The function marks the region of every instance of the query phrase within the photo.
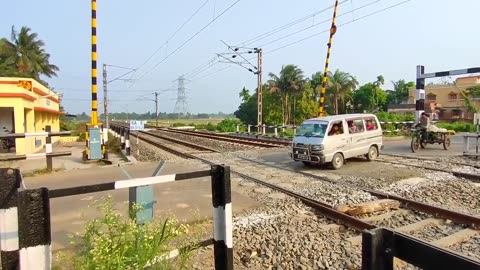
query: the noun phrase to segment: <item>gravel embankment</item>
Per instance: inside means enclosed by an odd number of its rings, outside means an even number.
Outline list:
[[[309,208],[288,196],[232,175],[232,189],[263,203],[263,207],[240,214],[234,218],[234,248],[236,269],[360,269],[360,248],[352,246],[347,238],[357,234],[349,230],[332,231],[324,230],[325,225],[332,223],[317,214]],[[331,171],[324,172],[329,178],[341,182],[378,189],[415,200],[476,215],[480,215],[480,188],[465,180],[459,179],[447,173],[435,172],[413,168],[409,168],[415,176],[427,179],[416,183],[397,183],[399,176],[390,177],[387,170],[380,173],[371,173],[370,177],[352,174],[348,175],[339,175]],[[347,186],[322,181],[276,168],[239,159],[238,156],[259,160],[263,150],[248,150],[230,153],[198,154],[211,161],[228,165],[234,170],[258,179],[286,188],[331,205],[360,203],[377,199],[369,194]],[[428,226],[413,233],[418,237],[429,240],[439,239],[464,227],[455,225]],[[416,222],[429,216],[412,212],[395,215],[389,219],[373,223],[382,226],[399,227]],[[151,146],[146,147],[140,144],[141,157],[150,160],[183,160]],[[478,254],[478,237],[465,244],[454,246],[461,252],[467,254]],[[212,265],[209,259],[203,262],[195,261],[194,269],[210,269]],[[212,255],[211,247],[201,250],[197,256],[204,259]],[[398,169],[390,165],[391,171]],[[320,169],[316,174],[323,174]]]
[[[237,144],[218,140],[200,137],[196,137],[196,136],[164,131],[152,131],[152,133],[161,135],[167,137],[182,140],[200,145],[212,148],[221,151],[236,151],[255,148],[251,146]]]
[[[448,248],[461,253],[480,261],[480,235],[477,235],[473,237],[462,243],[451,246]]]

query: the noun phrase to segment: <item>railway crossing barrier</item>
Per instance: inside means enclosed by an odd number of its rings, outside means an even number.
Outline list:
[[[213,216],[213,238],[202,242],[199,244],[209,245],[213,243],[215,269],[224,269],[229,270],[233,269],[233,239],[231,193],[230,167],[222,165],[212,165],[209,170],[149,177],[117,181],[92,185],[79,186],[57,189],[40,188],[34,189],[19,190],[22,179],[19,169],[0,168],[0,252],[2,269],[17,269],[24,270],[51,269],[52,254],[51,245],[51,231],[50,200],[57,198],[97,192],[145,186],[210,176],[211,180]],[[158,174],[157,169],[154,175]]]
[[[459,255],[455,252],[440,248],[436,246],[404,234],[385,228],[378,228],[362,232],[362,270],[394,270],[394,257],[418,267],[421,269],[479,269],[480,263],[472,259]]]
[[[384,130],[382,131],[385,133],[400,132],[403,130],[411,128],[416,122],[412,121],[380,121],[380,124]],[[267,125],[263,124],[262,127],[262,135],[266,135],[266,129],[273,129],[274,133],[274,137],[278,137],[278,131],[281,129],[283,133],[287,129],[292,129],[295,134],[298,127],[293,125],[276,126],[272,125]],[[240,127],[247,127],[247,134],[252,133],[251,128],[258,128],[258,125],[250,125],[236,124],[236,134],[240,133]],[[386,129],[386,125],[394,125],[394,130],[390,130]],[[432,124],[437,123],[437,121],[431,121]]]
[[[0,138],[14,139],[19,138],[44,137],[46,137],[45,153],[28,154],[21,155],[9,156],[0,157],[0,161],[30,160],[33,159],[46,158],[46,164],[48,170],[53,170],[53,162],[52,158],[62,156],[71,156],[71,151],[53,152],[51,137],[55,136],[59,136],[70,135],[71,133],[70,131],[52,132],[51,130],[51,126],[45,126],[45,132],[19,133],[5,134],[0,136]]]

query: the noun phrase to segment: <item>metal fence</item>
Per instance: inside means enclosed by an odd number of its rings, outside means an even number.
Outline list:
[[[67,151],[59,152],[53,152],[51,137],[55,136],[59,136],[70,135],[70,131],[54,132],[51,131],[51,126],[46,126],[45,132],[21,133],[4,134],[0,136],[0,139],[14,139],[19,138],[42,137],[46,137],[45,153],[28,154],[20,155],[8,156],[4,156],[0,157],[0,161],[28,160],[33,159],[46,158],[46,164],[48,170],[53,170],[53,162],[52,158],[62,156],[70,156],[71,152]]]
[[[386,228],[378,228],[362,233],[362,270],[394,270],[394,257],[418,267],[422,269],[434,269],[439,270],[443,269],[447,270],[454,269],[480,269],[480,263],[472,259],[460,255],[452,251],[444,249],[412,237]]]
[[[14,269],[26,270],[51,269],[52,254],[51,245],[51,233],[50,200],[57,198],[103,191],[137,187],[197,178],[211,176],[213,216],[213,239],[207,240],[203,243],[213,243],[214,253],[215,269],[233,269],[233,246],[230,167],[221,165],[212,165],[210,170],[192,172],[149,177],[103,183],[94,185],[77,186],[59,189],[52,189],[44,188],[19,190],[22,179],[19,169],[0,168],[0,249],[2,268],[7,270]]]

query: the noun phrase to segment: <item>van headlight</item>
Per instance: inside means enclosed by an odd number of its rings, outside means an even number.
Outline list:
[[[311,148],[313,150],[320,151],[324,150],[324,146],[322,145],[312,145]]]

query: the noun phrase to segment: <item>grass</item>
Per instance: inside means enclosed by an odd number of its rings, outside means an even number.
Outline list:
[[[30,172],[24,173],[22,173],[22,176],[25,177],[32,177],[38,175],[42,175],[49,174],[49,173],[61,171],[63,169],[58,168],[51,170],[50,170],[46,168],[42,168],[40,169],[36,169]]]
[[[94,269],[104,270],[113,269],[142,269],[150,263],[154,264],[147,268],[152,270],[177,269],[187,269],[192,250],[188,249],[181,250],[179,255],[175,260],[170,260],[164,256],[176,247],[182,247],[196,238],[189,230],[189,226],[178,223],[174,217],[156,218],[151,222],[141,225],[121,214],[113,206],[112,196],[108,197],[94,203],[99,213],[99,217],[87,222],[82,234],[70,235],[72,249],[60,251],[55,254],[53,268],[58,270],[69,269],[89,270]],[[135,212],[142,208],[134,207],[129,216],[135,216]]]

